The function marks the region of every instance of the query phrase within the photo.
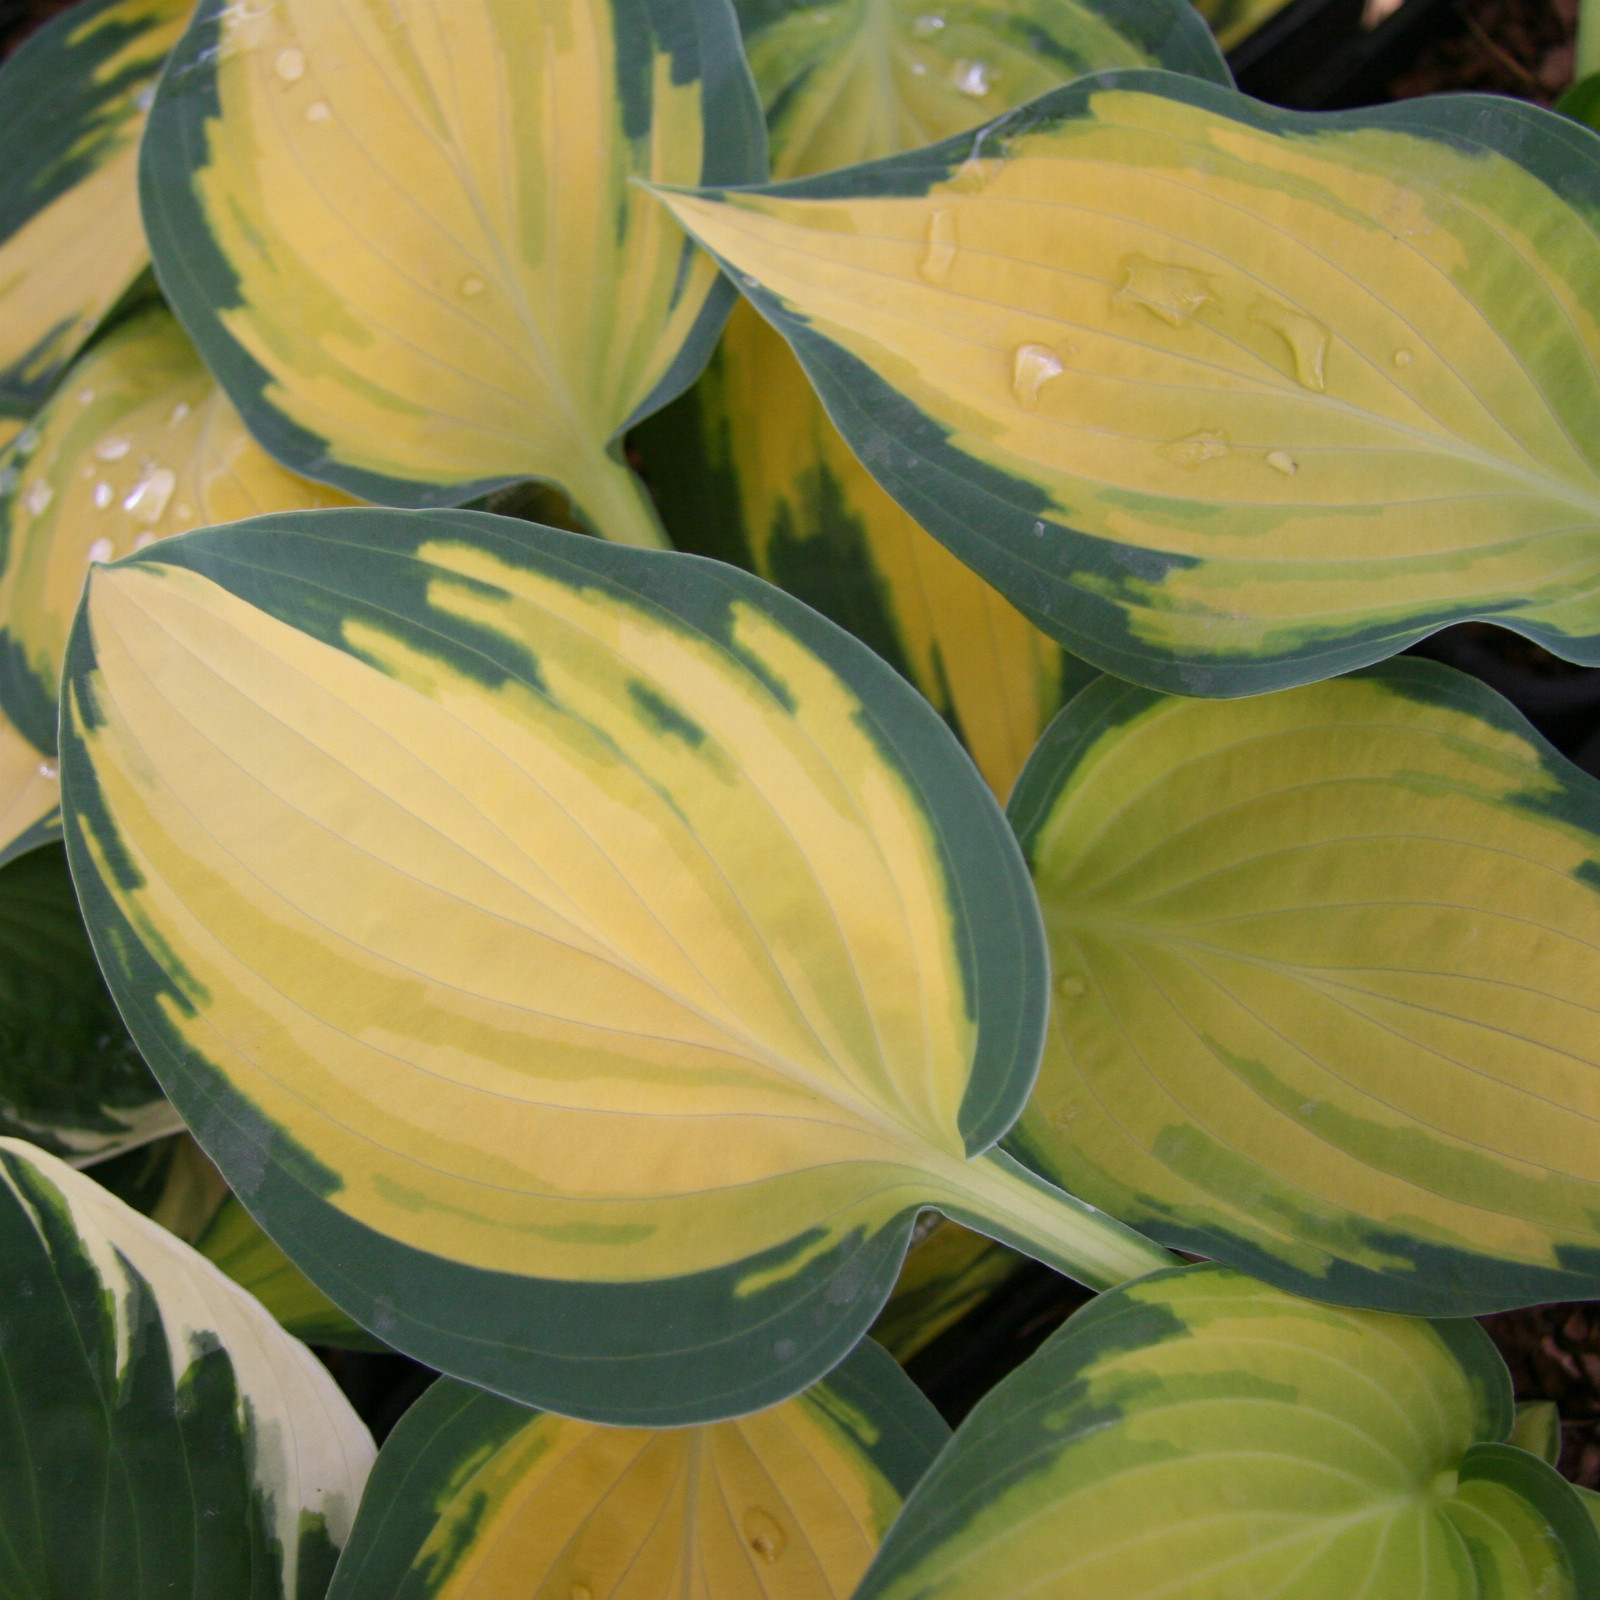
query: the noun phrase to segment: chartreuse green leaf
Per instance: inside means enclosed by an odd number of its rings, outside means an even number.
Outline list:
[[[271,511],[350,504],[347,495],[286,471],[257,445],[171,314],[157,307],[127,321],[78,362],[29,430],[0,459],[0,706],[38,751],[53,756],[56,748],[57,688],[68,634],[89,564],[112,560],[175,532]]]
[[[183,1132],[92,1167],[94,1179],[183,1240],[261,1302],[281,1325],[306,1343],[372,1350],[387,1349],[331,1303],[260,1229],[189,1133]]]
[[[916,1211],[935,1205],[1102,1284],[1171,1258],[987,1149],[1018,1114],[1036,1066],[1046,998],[1045,953],[1025,868],[997,807],[927,702],[866,648],[760,580],[720,565],[474,513],[347,510],[264,518],[184,536],[92,572],[71,651],[63,752],[69,847],[102,964],[147,1059],[236,1194],[316,1284],[374,1334],[444,1371],[564,1413],[643,1426],[711,1420],[782,1400],[819,1377],[855,1343],[888,1295]]]
[[[949,1220],[938,1220],[929,1232],[912,1243],[889,1300],[871,1330],[873,1338],[901,1362],[909,1361],[1012,1277],[1028,1258],[1023,1254]]]
[[[1196,8],[1209,24],[1221,48],[1230,51],[1286,7],[1287,0],[1196,0]]]
[[[149,262],[138,206],[136,168],[138,144],[158,75],[190,12],[192,0],[85,0],[29,37],[0,71],[0,444],[19,432],[79,348]]]
[[[1426,1321],[1318,1305],[1211,1264],[1161,1272],[1101,1296],[1073,1316],[1032,1358],[981,1401],[912,1495],[857,1593],[857,1600],[1105,1600],[1331,1600],[1579,1600],[1600,1586],[1600,1539],[1573,1490],[1545,1462],[1502,1443],[1513,1420],[1510,1377],[1482,1328],[1467,1320]]]
[[[31,1145],[0,1139],[0,1368],[7,1399],[0,1411],[0,1593],[94,1600],[164,1600],[171,1596],[322,1600],[374,1456],[371,1438],[316,1357],[272,1322],[261,1306],[178,1240],[92,1182]]]
[[[1570,121],[1511,100],[1447,97],[1330,115],[1282,112],[1193,77],[1130,71],[1083,79],[965,137],[846,172],[766,187],[663,196],[791,343],[851,447],[902,507],[1070,649],[1116,674],[1174,692],[1236,696],[1311,681],[1388,656],[1450,620],[1490,616],[1573,660],[1600,662],[1600,443],[1590,422],[1600,407],[1600,141]]]
[[[79,909],[60,838],[24,852],[0,867],[0,1134],[25,1138],[78,1166],[131,1149],[179,1129],[182,1123],[156,1084],[119,1016],[96,961]]]
[[[950,1435],[944,1422],[884,1351],[865,1340],[842,1364],[795,1399],[735,1421],[658,1431],[604,1427],[538,1412],[449,1379],[440,1380],[407,1412],[383,1446],[329,1600],[640,1600],[669,1594],[691,1600],[847,1600],[904,1500]]]
[[[1558,1409],[1553,1402],[1542,1400],[1517,1403],[1515,1417],[1509,1443],[1538,1456],[1552,1466],[1558,1465],[1561,1448],[1561,1424]]]
[[[1438,664],[1409,658],[1293,692],[1226,704],[1171,697],[1106,679],[1082,692],[1049,730],[1015,790],[1010,813],[1033,870],[1050,939],[1055,996],[1040,1078],[1010,1148],[1053,1179],[1158,1237],[1321,1299],[1441,1316],[1600,1295],[1600,1031],[1600,784],[1562,759],[1493,691]]]
[[[204,0],[161,85],[145,145],[141,180],[146,222],[161,286],[256,436],[285,464],[367,499],[408,506],[458,504],[530,476],[558,483],[597,530],[626,543],[662,542],[649,501],[613,447],[622,430],[678,393],[702,366],[730,303],[715,269],[633,180],[736,184],[765,176],[764,134],[728,0],[453,0],[447,14],[420,0],[366,7],[293,0],[255,8]]]
[[[701,382],[634,436],[665,521],[678,547],[749,566],[857,634],[913,681],[955,727],[994,791],[1004,798],[1043,727],[1085,674],[1079,664],[901,510],[852,454],[781,336],[741,302]],[[1010,6],[970,0],[953,7],[870,0],[839,0],[822,7],[748,2],[740,8],[750,59],[769,119],[774,175],[793,178],[906,150],[958,133],[1081,73],[1102,67],[1164,65],[1227,81],[1226,68],[1194,10],[1179,0],[1134,5],[1045,0]]]

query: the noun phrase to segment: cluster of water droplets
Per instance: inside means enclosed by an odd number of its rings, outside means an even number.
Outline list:
[[[947,64],[944,73],[946,80],[961,93],[975,99],[984,99],[992,92],[999,69],[981,59],[962,57]],[[930,12],[917,15],[909,26],[910,37],[920,42],[931,42],[939,39],[947,27],[947,20],[942,14]],[[916,76],[926,76],[930,67],[930,58],[912,57],[909,70]],[[936,65],[939,59],[935,55],[932,60]]]

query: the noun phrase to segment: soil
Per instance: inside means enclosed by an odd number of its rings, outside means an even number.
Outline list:
[[[1390,82],[1389,99],[1401,99],[1446,92],[1481,92],[1505,94],[1549,106],[1572,81],[1577,0],[1455,0],[1454,8],[1461,27],[1427,47],[1413,64]]]

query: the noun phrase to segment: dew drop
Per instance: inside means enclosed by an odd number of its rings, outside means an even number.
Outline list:
[[[54,492],[50,484],[42,479],[34,481],[24,496],[24,503],[28,511],[35,516],[42,515],[53,498]]]
[[[928,13],[917,16],[911,24],[911,31],[914,37],[925,39],[934,37],[946,27],[945,18],[938,14]]]
[[[142,532],[134,539],[134,547],[136,551],[145,549],[156,541],[156,536],[149,532]]]
[[[44,778],[60,778],[62,769],[52,761],[40,761],[39,766],[39,777]]]
[[[169,418],[169,425],[175,425],[185,419],[190,413],[191,408],[188,402],[179,402],[174,408]]]
[[[165,510],[176,484],[176,475],[168,468],[149,468],[142,476],[122,502],[123,508],[140,521],[150,523],[157,522]]]
[[[788,1538],[782,1527],[772,1515],[762,1509],[753,1507],[746,1511],[742,1521],[744,1536],[751,1549],[766,1562],[775,1563],[787,1548]]]
[[[103,481],[96,485],[93,495],[93,502],[96,508],[103,510],[109,507],[112,501],[114,492],[110,483]]]
[[[318,123],[328,120],[332,113],[326,102],[319,100],[307,105],[305,112],[306,120],[314,123]]]
[[[958,91],[973,98],[984,98],[990,91],[992,70],[985,62],[964,60],[956,61],[951,70],[950,80]]]
[[[580,1582],[574,1582],[569,1589],[569,1600],[593,1600],[593,1592],[587,1584]]]
[[[1297,380],[1301,385],[1316,392],[1324,392],[1326,387],[1324,366],[1329,339],[1328,329],[1314,318],[1265,298],[1258,298],[1250,308],[1251,320],[1264,324],[1280,334],[1290,350]]]
[[[132,447],[129,438],[118,436],[109,436],[95,445],[93,452],[98,459],[108,462],[113,462],[124,458]]]
[[[179,502],[175,509],[174,516],[179,523],[189,523],[195,520],[194,508],[186,502]]]
[[[156,91],[154,84],[143,87],[134,97],[134,105],[137,111],[148,114],[153,105]]]
[[[939,208],[930,215],[927,233],[927,249],[919,269],[921,276],[930,283],[945,283],[957,252],[957,247],[954,211]]]
[[[742,274],[740,282],[747,288],[753,289],[759,287],[759,282],[754,276],[747,274]]]
[[[95,392],[93,388],[86,388],[79,391],[76,397],[80,406],[86,406],[92,403],[95,397]]]
[[[294,84],[305,74],[306,58],[304,52],[297,48],[290,47],[281,50],[275,60],[275,69],[280,79],[287,84]]]
[[[1018,347],[1014,354],[1012,386],[1016,398],[1026,408],[1036,407],[1040,391],[1044,384],[1064,371],[1063,365],[1055,351],[1046,345],[1030,343]]]
[[[1298,464],[1286,451],[1276,450],[1267,454],[1265,458],[1267,464],[1277,471],[1287,476],[1294,476],[1298,470]]]
[[[1043,521],[1035,521],[1033,528],[1033,535],[1037,538],[1043,538],[1045,534],[1046,528]]]
[[[1413,353],[1408,349],[1402,348],[1395,351],[1393,359],[1396,366],[1403,368],[1409,366],[1413,359]]]
[[[111,560],[114,554],[114,547],[111,539],[102,537],[94,541],[89,547],[87,554],[87,558],[90,563],[101,563]]]
[[[1189,471],[1196,470],[1206,462],[1220,458],[1228,453],[1228,445],[1225,436],[1217,430],[1202,430],[1158,447],[1158,453]]]
[[[1121,266],[1127,278],[1124,286],[1112,296],[1114,305],[1142,306],[1175,328],[1184,326],[1208,303],[1219,304],[1208,277],[1190,268],[1156,261],[1142,255],[1133,255],[1124,259]]]
[[[484,280],[474,275],[467,275],[461,279],[458,287],[461,295],[466,298],[474,298],[484,294],[486,287]]]
[[[926,75],[927,67],[925,63],[920,61],[913,61],[910,66],[910,70],[913,75],[920,76]]]

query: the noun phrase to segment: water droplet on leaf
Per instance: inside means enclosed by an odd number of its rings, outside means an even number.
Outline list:
[[[86,406],[92,403],[95,397],[95,391],[91,388],[86,388],[79,391],[76,397],[78,403],[82,406]]]
[[[131,441],[124,437],[110,436],[95,444],[94,451],[95,456],[102,461],[113,462],[121,459],[127,455],[131,448]]]
[[[932,38],[946,27],[944,16],[928,13],[917,16],[912,22],[911,31],[916,38]]]
[[[318,123],[328,120],[332,113],[326,102],[319,100],[307,105],[305,112],[306,119],[311,122]]]
[[[1041,388],[1044,384],[1064,371],[1063,365],[1055,351],[1044,344],[1029,343],[1018,347],[1014,354],[1012,386],[1017,400],[1025,407],[1032,408],[1036,406]]]
[[[1228,445],[1225,437],[1220,431],[1202,430],[1158,447],[1158,454],[1188,470],[1196,470],[1206,462],[1220,458],[1228,453]]]
[[[40,776],[50,780],[57,780],[59,776],[59,769],[56,763],[49,761],[39,763],[38,772]]]
[[[925,63],[920,61],[912,61],[910,68],[913,75],[920,76],[925,75],[927,71],[927,67]]]
[[[114,492],[110,483],[103,481],[96,485],[93,495],[93,502],[96,508],[103,510],[110,506]]]
[[[275,69],[280,79],[289,84],[295,83],[303,76],[306,65],[305,53],[298,48],[290,47],[279,51],[275,61]]]
[[[1298,469],[1298,464],[1286,451],[1276,450],[1268,453],[1265,459],[1268,465],[1277,471],[1287,476],[1292,476],[1296,474]]]
[[[87,554],[87,558],[90,563],[101,563],[111,560],[114,555],[114,547],[111,539],[102,537],[94,541],[89,547]]]
[[[788,1537],[775,1518],[761,1508],[751,1508],[745,1512],[742,1525],[745,1538],[751,1549],[766,1562],[775,1563],[787,1548]]]
[[[1329,339],[1328,330],[1316,319],[1266,298],[1258,298],[1248,313],[1252,320],[1264,324],[1280,334],[1289,348],[1294,364],[1297,381],[1303,386],[1316,392],[1323,392],[1326,387],[1324,365]]]
[[[1126,276],[1125,286],[1113,295],[1113,304],[1142,306],[1175,328],[1185,326],[1207,303],[1218,304],[1209,278],[1197,271],[1183,266],[1159,262],[1141,255],[1133,255],[1123,261],[1122,268]]]
[[[190,414],[191,406],[186,402],[179,402],[174,408],[169,418],[169,425],[174,425],[180,422]]]
[[[1395,351],[1393,359],[1396,366],[1403,368],[1409,366],[1413,359],[1413,353],[1408,349],[1402,348]]]
[[[24,503],[28,511],[35,516],[42,515],[53,499],[54,491],[48,482],[40,478],[29,487],[24,497]]]
[[[930,216],[927,234],[927,250],[919,269],[922,277],[930,283],[943,283],[947,280],[957,249],[954,212],[947,209],[937,209]]]
[[[950,80],[959,92],[974,98],[984,98],[990,91],[992,69],[985,63],[977,61],[958,60],[951,69]]]
[[[459,291],[462,296],[468,298],[474,298],[483,294],[486,288],[484,280],[477,276],[469,274],[461,279],[459,286]]]
[[[176,475],[168,468],[150,468],[145,472],[122,502],[123,508],[140,521],[150,523],[157,522],[165,510],[176,484]]]

